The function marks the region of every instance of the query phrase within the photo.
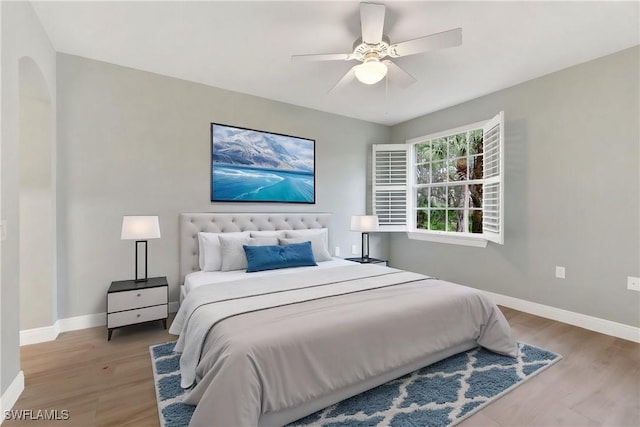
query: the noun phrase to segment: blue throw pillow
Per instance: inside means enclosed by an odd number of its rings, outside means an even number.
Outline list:
[[[243,245],[247,260],[248,267],[246,271],[251,272],[303,266],[317,266],[314,258],[310,241],[299,243],[283,246],[276,245],[262,246],[253,246]]]

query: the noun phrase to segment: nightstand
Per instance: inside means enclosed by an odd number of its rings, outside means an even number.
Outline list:
[[[168,283],[166,277],[155,277],[143,282],[137,282],[133,280],[117,281],[112,282],[109,288],[107,296],[107,318],[108,340],[110,340],[114,329],[131,325],[152,321],[161,320],[165,329],[167,328],[168,308]]]
[[[387,260],[372,258],[371,257],[367,259],[359,257],[354,257],[356,258],[345,258],[345,260],[356,262],[363,264],[382,264],[386,266],[388,266],[388,260]]]

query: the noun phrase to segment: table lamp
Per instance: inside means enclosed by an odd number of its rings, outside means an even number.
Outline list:
[[[356,216],[351,216],[351,231],[358,231],[362,232],[362,237],[361,256],[364,261],[368,263],[369,257],[369,232],[373,231],[377,231],[379,227],[378,217],[374,215],[360,215]]]
[[[148,278],[147,275],[147,240],[161,237],[160,233],[158,216],[123,216],[121,236],[122,240],[136,240],[135,253],[135,282],[146,282]],[[144,278],[138,278],[138,246],[141,242],[144,247]]]

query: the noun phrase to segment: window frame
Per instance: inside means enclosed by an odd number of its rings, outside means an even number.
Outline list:
[[[478,247],[485,247],[489,241],[503,245],[504,232],[504,114],[501,110],[496,116],[489,119],[409,139],[403,144],[381,144],[373,146],[373,194],[374,214],[376,214],[377,192],[389,192],[385,185],[376,181],[377,168],[376,163],[376,150],[398,151],[405,150],[406,154],[406,181],[403,186],[395,186],[396,191],[401,187],[405,189],[406,199],[406,222],[402,226],[381,224],[380,231],[405,231],[407,236],[411,239]],[[483,187],[483,202],[482,206],[483,216],[482,233],[478,233],[416,229],[417,201],[417,193],[419,188],[430,188],[439,187],[428,184],[416,184],[416,169],[418,165],[416,157],[416,145],[436,139],[476,130],[483,130],[483,178],[479,180],[459,181],[467,185],[481,183]],[[484,141],[485,135],[490,129],[497,136],[491,149],[498,155],[498,174],[488,178],[485,159],[487,151]],[[485,190],[489,185],[493,186],[492,190],[497,189],[497,198],[490,200],[495,204],[492,213],[494,220],[497,216],[497,225],[493,223],[493,229],[489,230],[485,225]],[[446,182],[441,185],[445,187],[451,182]],[[469,210],[465,200],[465,210]]]
[[[481,233],[475,233],[420,229],[416,227],[416,216],[418,211],[417,202],[417,193],[420,188],[448,187],[451,182],[445,182],[437,185],[429,184],[420,184],[416,182],[416,171],[418,164],[416,156],[416,146],[423,143],[437,139],[457,135],[463,133],[469,133],[473,131],[482,130],[486,121],[481,121],[455,128],[409,139],[406,143],[408,150],[408,174],[407,191],[411,193],[408,196],[407,231],[410,235],[409,237],[415,239],[442,242],[451,236],[455,236],[455,243],[460,244],[466,244],[477,246],[486,240]],[[459,181],[465,185],[480,184],[484,184],[484,179]],[[463,210],[468,211],[467,203],[465,199],[465,206]],[[447,161],[451,160],[447,157]],[[449,211],[448,207],[445,211]]]

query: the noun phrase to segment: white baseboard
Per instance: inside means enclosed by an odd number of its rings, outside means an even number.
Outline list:
[[[70,331],[106,325],[106,312],[96,314],[60,319],[50,326],[30,329],[20,331],[20,346],[40,343],[55,340],[60,333]]]
[[[30,329],[20,331],[20,346],[33,344],[55,340],[60,333],[76,330],[102,326],[106,325],[106,313],[94,314],[61,319],[57,320],[53,325],[49,326]],[[170,313],[177,312],[180,304],[176,301],[168,303],[168,309]]]
[[[562,309],[507,296],[486,291],[481,291],[493,300],[496,304],[531,314],[565,323],[608,335],[639,343],[640,343],[640,328],[607,320]]]
[[[59,322],[56,322],[54,325],[50,326],[36,328],[24,330],[20,330],[20,346],[55,340],[60,332],[59,327]]]
[[[4,415],[5,411],[12,409],[24,389],[24,375],[23,371],[19,371],[19,372],[7,389],[0,398],[0,408],[2,411],[2,415],[0,418],[0,425],[4,419]]]
[[[640,328],[566,310],[495,293],[482,291],[497,304],[531,314],[580,327],[597,332],[640,343]],[[24,330],[20,331],[20,346],[55,340],[59,333],[106,325],[106,313],[99,313],[90,315],[61,319],[51,326]],[[177,312],[179,305],[177,301],[169,302],[169,313]]]
[[[64,332],[95,327],[100,326],[106,325],[106,312],[102,313],[72,317],[71,318],[59,319],[56,323],[59,327],[59,332]]]

